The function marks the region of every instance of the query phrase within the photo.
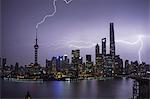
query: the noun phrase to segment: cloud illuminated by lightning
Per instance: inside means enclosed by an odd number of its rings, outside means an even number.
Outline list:
[[[96,45],[94,44],[96,43],[82,41],[69,41],[68,40],[67,45],[69,45],[69,47],[72,47],[80,49],[83,48],[91,48]]]
[[[56,50],[66,48],[71,48],[80,49],[84,49],[91,48],[95,46],[95,43],[91,42],[81,41],[77,41],[73,40],[69,41],[65,40],[67,41],[63,40],[59,40],[61,41],[50,44],[48,43],[49,44],[44,43],[39,45],[45,47],[49,48],[53,48],[53,50]]]

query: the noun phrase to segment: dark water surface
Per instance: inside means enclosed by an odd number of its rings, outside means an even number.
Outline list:
[[[35,98],[42,99],[128,99],[132,97],[132,92],[133,80],[131,79],[125,79],[119,78],[121,79],[116,79],[103,81],[97,80],[85,80],[68,82],[66,81],[53,81],[40,83],[34,82],[14,82],[5,80],[2,80],[1,85],[1,92],[2,98],[17,99],[24,99],[24,97],[27,91],[29,91],[33,99]]]

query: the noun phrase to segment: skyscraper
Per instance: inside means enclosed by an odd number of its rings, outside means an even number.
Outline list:
[[[96,65],[98,63],[100,52],[99,53],[100,49],[99,45],[98,43],[95,47],[95,59]]]
[[[63,66],[62,67],[64,59],[63,56],[59,56],[58,58],[57,56],[57,60],[56,64],[57,62],[56,66],[57,70],[61,70]]]
[[[51,63],[52,67],[52,71],[54,74],[57,70],[57,57],[52,57]]]
[[[79,69],[79,65],[81,60],[82,62],[82,58],[80,56],[80,50],[76,49],[78,50],[72,50],[72,62],[73,68],[74,68],[76,72],[75,73],[75,77],[78,77]]]
[[[96,57],[101,53],[99,52],[100,50],[98,43],[95,47],[95,57]]]
[[[115,63],[114,72],[116,76],[118,75],[121,75],[123,72],[123,61],[118,54],[117,56],[116,54],[114,61],[115,61],[114,65]]]
[[[2,67],[6,66],[7,62],[7,59],[6,58],[2,58]]]
[[[51,60],[46,59],[46,68],[50,68],[51,66]]]
[[[91,62],[91,55],[86,55],[86,62]]]
[[[102,55],[106,55],[106,38],[102,38]]]
[[[86,73],[91,73],[93,70],[93,62],[91,60],[91,55],[86,55]]]
[[[72,50],[72,62],[73,66],[77,69],[77,68],[79,64],[80,52],[80,50],[76,49],[78,50]]]
[[[114,29],[114,23],[110,23],[110,52],[112,64],[112,75],[114,76],[118,76],[116,75],[122,74],[123,70],[123,62],[119,55],[116,55],[115,52],[115,42]]]
[[[64,69],[68,69],[69,65],[69,60],[68,55],[64,55],[63,68]]]
[[[35,52],[35,60],[34,65],[37,66],[38,66],[38,49],[39,47],[37,41],[38,41],[37,36],[37,31],[36,33],[36,41],[34,46]]]
[[[100,49],[98,43],[95,47],[95,62],[96,62],[95,66],[96,66],[94,70],[96,72],[101,72],[101,69],[103,65],[103,57],[101,53],[100,55],[100,51],[99,53]]]
[[[69,60],[68,55],[64,55],[64,60],[67,66],[68,64],[69,66]]]
[[[111,54],[113,58],[115,55],[115,43],[114,30],[114,23],[110,23],[110,56]]]
[[[99,62],[100,51],[99,53],[99,49],[100,50],[98,43],[95,47],[95,61],[97,66]]]

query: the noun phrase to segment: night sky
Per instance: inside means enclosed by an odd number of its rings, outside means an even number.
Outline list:
[[[138,39],[138,35],[146,35],[142,38],[143,42],[143,47],[141,53],[141,59],[145,62],[150,63],[150,55],[147,54],[150,49],[149,38],[150,40],[149,33],[149,0],[74,0],[67,5],[63,0],[57,0],[56,4],[57,6],[57,12],[53,17],[47,18],[45,22],[39,26],[38,30],[39,48],[39,62],[44,65],[46,58],[51,59],[52,56],[60,56],[66,54],[70,57],[72,49],[81,49],[81,56],[85,58],[85,54],[92,54],[93,58],[92,59],[94,62],[95,58],[95,46],[98,42],[101,46],[101,39],[106,36],[108,45],[109,43],[109,23],[114,22],[116,45],[116,54],[119,54],[124,60],[128,59],[133,61],[138,60],[138,51],[140,48],[140,42],[134,45],[130,45],[123,43],[116,42],[119,40],[122,40],[130,42],[134,42]],[[1,5],[2,17],[2,56],[7,58],[9,64],[15,64],[15,62],[19,62],[22,65],[29,64],[34,61],[34,49],[35,35],[36,31],[35,27],[38,22],[40,22],[45,15],[53,13],[54,9],[52,0],[0,0],[2,1]],[[107,53],[109,53],[109,44],[107,47]]]
[[[1,23],[2,25],[1,16],[1,7],[0,7],[0,56],[2,56],[1,51],[2,45],[1,47],[2,43],[2,28],[1,27],[2,27]],[[1,5],[1,0],[0,1],[0,5]]]

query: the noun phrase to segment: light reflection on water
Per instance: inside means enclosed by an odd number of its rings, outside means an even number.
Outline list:
[[[24,83],[16,82],[2,81],[2,89],[1,87],[2,93],[2,98],[11,98],[9,99],[16,98],[23,98],[28,90],[33,98],[38,98],[43,99],[41,98],[54,99],[95,99],[128,99],[132,97],[132,86],[133,82],[132,79],[115,79],[113,80],[100,81],[98,80],[91,80],[73,81],[69,82],[65,81],[54,81],[39,83]]]

